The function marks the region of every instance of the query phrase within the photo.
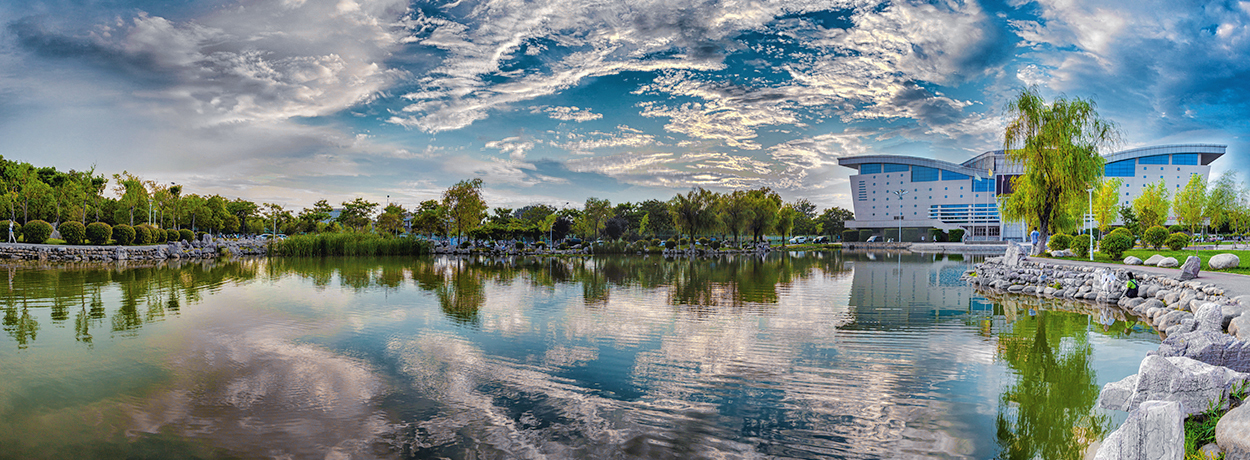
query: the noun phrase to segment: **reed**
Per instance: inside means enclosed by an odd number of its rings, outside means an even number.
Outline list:
[[[323,233],[312,235],[296,235],[283,240],[273,241],[270,251],[270,255],[296,257],[355,256],[423,255],[431,253],[431,244],[424,239],[387,237],[369,233]]]

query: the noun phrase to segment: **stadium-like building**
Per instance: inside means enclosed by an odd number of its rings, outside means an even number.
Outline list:
[[[858,171],[849,178],[855,219],[846,222],[847,228],[865,230],[890,239],[897,238],[897,229],[902,228],[903,240],[918,240],[927,237],[930,228],[947,230],[963,228],[969,240],[1023,240],[1026,230],[1021,222],[1001,222],[997,206],[998,196],[1012,193],[1010,179],[1023,173],[1023,166],[1008,160],[1002,150],[984,153],[960,164],[919,157],[890,155],[868,155],[839,158],[839,164]],[[1210,164],[1225,153],[1226,146],[1209,144],[1155,145],[1105,155],[1105,176],[1121,178],[1124,183],[1121,204],[1130,205],[1146,185],[1162,179],[1173,195],[1187,184],[1191,175],[1209,176]]]

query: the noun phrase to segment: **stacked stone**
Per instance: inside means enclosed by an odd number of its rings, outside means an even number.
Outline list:
[[[71,246],[49,245],[26,245],[0,246],[0,258],[20,260],[62,262],[108,262],[124,260],[210,259],[221,255],[244,256],[257,256],[266,254],[266,248],[263,242],[256,240],[217,240],[206,237],[204,241],[183,242],[172,242],[165,245],[151,246]]]

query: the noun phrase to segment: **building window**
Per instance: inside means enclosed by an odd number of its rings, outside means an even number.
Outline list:
[[[1125,160],[1105,164],[1105,176],[1110,177],[1133,177],[1134,161],[1132,160]]]
[[[1169,160],[1168,155],[1158,155],[1141,157],[1137,159],[1138,164],[1161,165],[1165,165],[1169,164]]]
[[[876,174],[881,172],[881,164],[862,164],[860,167],[860,174]]]
[[[911,178],[913,182],[926,182],[937,181],[939,177],[938,169],[920,166],[915,166],[912,170]]]
[[[1192,153],[1186,154],[1176,154],[1172,155],[1172,165],[1189,165],[1194,166],[1199,165],[1199,158],[1198,154]]]
[[[969,176],[962,174],[949,171],[945,170],[941,170],[942,180],[968,180]]]
[[[883,171],[887,173],[896,172],[907,172],[909,168],[909,165],[897,164],[891,164],[887,163],[883,165]]]

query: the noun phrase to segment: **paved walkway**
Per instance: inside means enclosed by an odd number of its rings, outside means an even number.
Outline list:
[[[1209,271],[1199,271],[1198,280],[1218,286],[1225,290],[1225,296],[1234,297],[1242,295],[1250,295],[1250,275],[1246,275],[1230,273]],[[1147,273],[1179,279],[1180,273],[1179,268],[1163,268],[1143,265],[1135,266],[1108,263],[1059,259],[1035,258],[1031,256],[1030,261],[1060,265],[1081,266],[1091,266],[1126,269],[1139,273]]]

